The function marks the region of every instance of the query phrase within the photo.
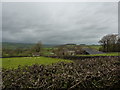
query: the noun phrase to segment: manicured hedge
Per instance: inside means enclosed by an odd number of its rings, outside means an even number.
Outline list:
[[[10,70],[4,69],[2,70],[3,84],[3,88],[38,88],[44,90],[49,89],[47,90],[70,89],[77,89],[77,90],[81,88],[120,88],[119,83],[120,85],[120,74],[119,76],[120,68],[120,62],[118,58],[118,57],[108,57],[104,58],[95,58],[80,60],[76,61],[72,63],[68,63],[62,62],[56,64],[44,66],[45,65],[39,65],[27,66],[23,68],[19,67],[18,69],[14,69]]]

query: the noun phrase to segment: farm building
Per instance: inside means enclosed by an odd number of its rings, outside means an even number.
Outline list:
[[[75,50],[64,48],[60,50],[56,50],[54,53],[59,56],[71,56],[72,54],[72,56],[75,55],[76,55]]]
[[[39,52],[34,52],[36,53],[32,53],[32,56],[41,56]]]
[[[96,49],[88,48],[83,48],[83,49],[86,55],[87,54],[103,54],[103,52],[95,50]]]
[[[75,51],[73,50],[63,50],[62,53],[64,55],[74,56],[75,55]]]

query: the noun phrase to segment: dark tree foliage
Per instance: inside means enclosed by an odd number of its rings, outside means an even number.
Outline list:
[[[102,46],[103,47],[99,49],[102,51],[107,52],[120,52],[120,42],[119,44],[120,40],[120,36],[119,38],[118,34],[111,34],[104,36],[99,42]]]
[[[42,44],[43,43],[39,42],[30,48],[3,48],[2,51],[2,57],[6,57],[17,56],[34,56],[32,55],[38,53],[40,56],[42,53]]]
[[[3,48],[2,51],[2,57],[6,57],[17,56],[31,56],[30,49],[28,47],[27,49],[23,48],[9,49],[11,48]]]

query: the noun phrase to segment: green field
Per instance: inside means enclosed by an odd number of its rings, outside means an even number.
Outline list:
[[[2,67],[5,68],[9,69],[12,68],[18,68],[19,64],[21,66],[29,65],[38,64],[44,64],[45,65],[59,62],[73,62],[70,60],[58,59],[54,58],[40,57],[18,57],[16,58],[2,58],[0,61],[2,60]]]
[[[98,49],[102,46],[100,45],[86,45],[81,47],[86,48],[91,48],[93,49],[100,50]]]
[[[119,53],[115,52],[111,52],[113,53],[110,53],[98,54],[86,55],[76,55],[79,56],[119,56],[120,55],[120,51]]]
[[[98,50],[100,50],[98,49],[102,46],[100,45],[90,45],[87,47],[92,48]]]

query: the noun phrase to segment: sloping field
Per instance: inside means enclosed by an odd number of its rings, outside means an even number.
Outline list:
[[[102,46],[100,45],[88,45],[88,47],[93,49],[100,50],[98,49]]]
[[[28,66],[35,64],[44,64],[45,65],[59,62],[73,62],[70,60],[58,59],[54,58],[40,57],[18,57],[14,58],[4,58],[0,59],[2,60],[2,67],[5,68],[9,69],[12,68],[18,68],[19,64],[21,66],[30,65]]]
[[[100,45],[86,45],[81,47],[86,48],[91,48],[96,50],[100,50],[98,49],[102,46]]]

